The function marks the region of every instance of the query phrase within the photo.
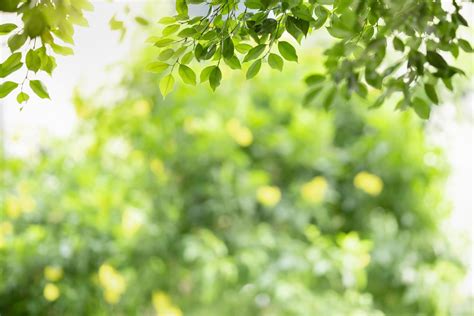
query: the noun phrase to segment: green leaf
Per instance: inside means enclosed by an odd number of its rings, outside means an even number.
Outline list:
[[[192,60],[194,57],[194,53],[191,51],[187,53],[181,58],[181,63],[183,64],[187,64],[192,61]]]
[[[336,87],[332,87],[327,93],[325,97],[323,102],[323,106],[326,111],[331,107],[334,102],[337,90],[337,88]]]
[[[470,43],[467,41],[463,39],[458,39],[458,43],[460,48],[466,52],[470,53],[473,52],[473,49]]]
[[[284,63],[283,59],[279,56],[275,54],[271,53],[270,53],[268,57],[268,63],[270,67],[277,70],[282,71]]]
[[[172,74],[169,74],[161,79],[159,85],[160,91],[164,99],[173,89],[174,87],[175,80]]]
[[[260,70],[261,66],[261,59],[257,59],[248,69],[246,75],[246,79],[250,79],[256,76]]]
[[[305,78],[305,82],[306,84],[312,86],[310,85],[315,85],[320,83],[324,81],[326,77],[320,74],[314,74],[310,75]]]
[[[196,85],[196,76],[193,70],[189,67],[185,65],[181,64],[179,67],[178,72],[184,83],[190,84],[192,85]]]
[[[439,69],[444,69],[448,67],[448,65],[447,63],[444,59],[439,53],[432,51],[428,51],[426,56],[428,63],[435,67]]]
[[[311,103],[317,96],[321,91],[323,88],[322,86],[318,86],[318,87],[313,88],[307,92],[307,93],[304,98],[303,103],[303,105],[307,105]]]
[[[228,58],[224,59],[225,63],[232,69],[241,69],[241,65],[239,59],[234,55],[230,58]]]
[[[0,65],[0,78],[3,78],[9,75],[22,67],[23,63],[21,62],[22,54],[18,52],[11,55],[1,64]]]
[[[424,86],[425,92],[428,97],[434,104],[438,104],[439,102],[439,100],[435,87],[431,84],[426,83]]]
[[[221,71],[218,66],[214,66],[209,75],[209,82],[212,89],[215,90],[220,84],[222,78],[222,74]]]
[[[416,97],[413,99],[412,106],[419,117],[423,119],[429,119],[430,115],[431,108],[430,107],[426,101],[418,97]]]
[[[138,16],[136,18],[135,16],[135,21],[140,24],[144,26],[148,26],[149,25],[149,21],[146,19],[142,17]]]
[[[0,84],[0,99],[3,98],[4,98],[8,95],[14,90],[18,87],[18,84],[14,82],[10,81],[3,82],[5,83]]]
[[[252,46],[248,44],[242,43],[235,45],[235,50],[242,54],[247,53],[251,48],[252,50]]]
[[[164,28],[162,32],[163,36],[167,36],[172,34],[178,31],[180,27],[179,24],[171,24],[173,25],[168,25],[168,26]]]
[[[65,56],[72,55],[74,54],[74,52],[72,48],[55,44],[56,43],[51,43],[50,45],[54,52],[57,54]]]
[[[168,64],[163,62],[157,61],[155,62],[153,62],[147,65],[146,70],[147,68],[147,71],[155,73],[161,73],[168,69],[171,66]]]
[[[222,50],[223,56],[224,58],[229,59],[234,55],[234,45],[232,39],[229,37],[228,37],[224,40],[223,44],[223,48]]]
[[[9,34],[9,33],[17,28],[17,25],[11,23],[7,23],[5,24],[1,24],[0,27],[0,35],[5,35]]]
[[[49,99],[50,97],[45,86],[44,85],[40,80],[31,80],[29,84],[33,92],[39,97],[45,99]]]
[[[26,64],[28,69],[34,71],[32,72],[36,72],[40,69],[41,65],[41,60],[38,54],[35,50],[29,50],[26,56]]]
[[[208,81],[209,79],[210,74],[215,67],[216,66],[209,66],[205,68],[201,71],[200,78],[200,82],[202,83]]]
[[[175,42],[175,40],[167,38],[162,38],[164,39],[160,39],[155,42],[154,45],[158,47],[164,47],[168,46],[173,43]]]
[[[284,58],[289,61],[293,61],[297,62],[298,60],[298,56],[297,56],[295,48],[289,43],[285,41],[280,41],[278,44],[278,49],[280,53],[283,57]]]
[[[22,34],[16,34],[12,36],[8,39],[8,45],[11,51],[14,52],[21,48],[25,43],[28,37],[27,36],[25,33],[20,33]]]
[[[244,59],[244,62],[250,61],[255,59],[259,57],[264,51],[266,47],[266,45],[265,44],[261,44],[259,45],[258,45],[249,50],[247,54]]]
[[[173,49],[169,48],[164,50],[159,54],[158,59],[165,61],[169,59],[174,55],[175,51]]]
[[[402,40],[397,37],[394,37],[393,41],[393,45],[394,49],[398,51],[403,52],[405,48],[405,46]]]
[[[158,23],[163,24],[171,24],[176,22],[176,18],[174,17],[165,17],[161,18],[158,22]]]
[[[176,0],[176,11],[181,15],[187,15],[188,13],[188,7],[186,3],[186,0]]]
[[[26,102],[30,99],[29,95],[23,92],[20,92],[17,97],[17,102],[20,104]]]

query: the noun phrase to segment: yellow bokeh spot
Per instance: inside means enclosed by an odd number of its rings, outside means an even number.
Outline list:
[[[241,146],[246,147],[252,144],[253,140],[253,135],[250,129],[242,125],[241,124],[237,119],[233,118],[226,123],[226,129],[229,134],[234,140],[235,142]]]
[[[113,304],[117,303],[124,292],[126,288],[126,283],[124,278],[115,268],[108,264],[103,264],[99,269],[98,275],[99,283],[104,290],[104,297],[107,302]]]
[[[130,237],[131,236],[132,236],[140,229],[144,222],[144,218],[143,214],[139,210],[133,209],[128,209],[123,212],[122,217],[122,229],[125,235]]]
[[[382,180],[379,176],[363,171],[357,174],[354,179],[354,186],[359,189],[373,196],[376,196],[380,194],[383,189],[383,182]]]
[[[275,186],[262,186],[257,189],[257,201],[266,206],[271,207],[275,206],[281,199],[281,192],[279,188]]]
[[[59,281],[63,276],[63,270],[61,267],[53,266],[46,266],[44,269],[44,276],[47,280],[55,282],[55,281]]]
[[[0,236],[4,236],[8,235],[13,234],[14,229],[12,223],[8,221],[3,221],[5,222],[0,222]]]
[[[310,203],[317,203],[321,202],[324,198],[328,185],[327,181],[324,177],[318,176],[310,181],[302,185],[300,193],[301,193],[302,198],[306,201]]]
[[[163,162],[159,159],[152,159],[150,163],[150,168],[153,173],[157,176],[162,176],[164,172],[164,166]]]
[[[51,283],[47,283],[44,288],[43,293],[44,296],[46,300],[50,301],[54,301],[58,299],[60,295],[60,291],[59,289],[56,285]]]
[[[151,111],[152,106],[151,105],[147,100],[139,100],[133,104],[133,113],[137,116],[144,116],[148,115]]]
[[[183,127],[184,131],[189,134],[194,134],[200,131],[200,125],[199,120],[196,119],[196,118],[189,116],[188,116],[184,118]]]
[[[13,196],[7,197],[6,202],[6,213],[8,217],[13,219],[17,218],[24,213],[28,213],[32,212],[36,205],[35,201],[29,196],[25,195],[19,196]]]
[[[152,303],[154,308],[157,313],[156,315],[159,316],[182,316],[182,312],[178,307],[173,304],[169,295],[162,291],[155,291],[152,295]]]

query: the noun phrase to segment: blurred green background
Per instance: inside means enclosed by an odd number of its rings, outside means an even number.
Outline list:
[[[447,170],[443,151],[427,143],[422,122],[413,112],[395,112],[390,102],[377,111],[368,111],[369,102],[354,98],[351,102],[339,97],[333,109],[327,113],[316,103],[303,107],[305,65],[320,66],[320,56],[306,57],[301,66],[286,66],[283,73],[265,71],[248,83],[239,75],[224,74],[223,86],[215,93],[203,87],[181,86],[163,102],[157,87],[157,78],[143,71],[143,65],[153,57],[145,51],[126,66],[121,84],[114,86],[115,99],[75,96],[75,107],[81,123],[68,140],[48,140],[35,157],[21,158],[3,155],[0,200],[0,315],[157,315],[161,316],[202,315],[351,315],[437,315],[472,315],[472,304],[458,288],[466,272],[459,243],[444,231],[442,225],[451,210],[443,191]],[[428,165],[426,157],[437,163]]]

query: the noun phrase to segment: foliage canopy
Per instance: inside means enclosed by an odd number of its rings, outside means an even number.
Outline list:
[[[248,0],[176,0],[177,16],[161,18],[162,35],[149,38],[149,42],[160,49],[157,60],[149,64],[148,71],[164,73],[159,86],[163,96],[171,92],[178,76],[187,84],[207,81],[213,90],[221,84],[223,64],[232,69],[246,68],[246,79],[256,77],[264,64],[281,72],[286,62],[298,62],[296,44],[318,29],[323,29],[337,41],[325,51],[325,71],[311,75],[306,80],[310,87],[306,97],[308,101],[324,91],[326,108],[331,107],[337,92],[349,98],[353,92],[365,98],[370,88],[381,89],[380,97],[372,106],[379,107],[386,97],[398,92],[402,98],[397,108],[413,107],[422,118],[428,118],[430,106],[439,102],[437,87],[439,81],[452,90],[452,77],[464,71],[453,66],[450,55],[456,58],[461,50],[472,52],[470,42],[457,36],[458,28],[468,26],[466,19],[460,14],[462,1],[454,0],[450,5],[440,0],[414,0],[402,1],[380,0]],[[1,2],[0,11],[15,13],[21,17],[21,25],[9,23],[0,26],[0,35],[9,35],[8,44],[12,53],[0,66],[0,78],[6,78],[25,65],[28,70],[23,82],[4,81],[0,86],[0,97],[4,97],[15,90],[19,90],[18,102],[25,102],[30,98],[24,87],[29,78],[28,72],[44,71],[51,74],[56,65],[54,54],[71,55],[73,49],[63,44],[73,44],[74,25],[88,25],[83,15],[84,11],[93,9],[90,0],[47,0],[43,1],[21,0],[9,0]],[[50,98],[46,88],[39,80],[30,80],[30,89],[41,98]],[[187,66],[194,60],[207,66],[197,76],[194,65]],[[113,29],[123,29],[123,23],[114,19],[110,23]],[[148,20],[138,17],[137,22],[148,25]],[[324,90],[322,81],[332,82]],[[204,10],[205,14],[189,14]]]

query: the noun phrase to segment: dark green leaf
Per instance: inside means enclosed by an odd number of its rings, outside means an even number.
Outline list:
[[[209,80],[211,88],[214,90],[219,86],[222,78],[222,74],[220,69],[218,66],[214,66],[209,75]]]
[[[438,104],[439,102],[438,96],[436,91],[435,87],[431,84],[426,83],[424,86],[425,92],[428,97],[434,104]]]

